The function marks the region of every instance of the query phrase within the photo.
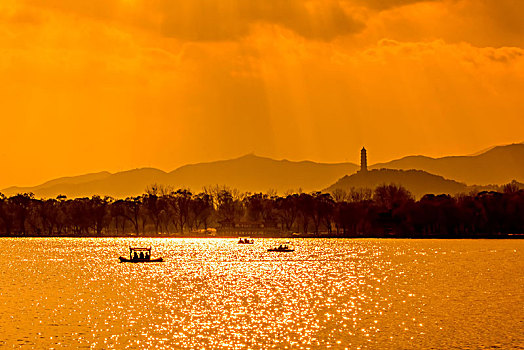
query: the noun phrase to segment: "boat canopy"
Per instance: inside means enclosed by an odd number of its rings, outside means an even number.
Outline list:
[[[151,250],[152,250],[151,246],[149,247],[133,247],[129,246],[129,259],[125,258],[121,256],[119,258],[121,262],[163,262],[163,258],[158,258],[152,259],[151,256]]]
[[[152,247],[129,247],[130,251],[138,251],[136,252],[142,251],[146,251],[151,252]]]
[[[151,255],[151,247],[129,247],[129,252],[130,260],[143,259],[149,260]]]

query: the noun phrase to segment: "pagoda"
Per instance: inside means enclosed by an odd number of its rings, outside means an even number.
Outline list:
[[[361,157],[360,172],[366,172],[368,171],[367,166],[367,152],[365,148],[363,147],[361,151]]]

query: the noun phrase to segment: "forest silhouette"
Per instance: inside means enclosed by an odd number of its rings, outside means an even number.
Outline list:
[[[158,185],[149,186],[143,195],[123,199],[95,196],[88,198],[67,199],[64,195],[53,199],[38,199],[31,193],[18,194],[8,197],[0,194],[0,236],[187,236],[249,234],[256,236],[370,237],[472,238],[513,236],[524,233],[524,190],[519,189],[518,183],[512,182],[500,187],[500,191],[487,191],[453,196],[428,194],[417,200],[404,187],[392,184],[379,186],[374,189],[353,188],[348,191],[337,189],[332,192],[290,193],[279,197],[276,192],[262,193],[242,193],[236,190],[219,186],[209,187],[196,194],[184,189],[175,190],[169,187]]]

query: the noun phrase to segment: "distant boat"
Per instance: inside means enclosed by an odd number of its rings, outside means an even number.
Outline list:
[[[129,253],[129,259],[121,256],[119,258],[120,262],[140,263],[155,262],[162,262],[164,261],[162,257],[154,259],[151,259],[151,252],[152,248],[150,247],[145,248],[139,247],[129,247],[130,252]]]
[[[268,252],[293,252],[294,250],[294,248],[289,246],[286,244],[282,245],[280,245],[277,247],[267,249]]]
[[[244,238],[240,238],[238,242],[238,244],[254,244],[254,239]]]

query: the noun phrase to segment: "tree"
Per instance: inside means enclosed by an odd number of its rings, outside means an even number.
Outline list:
[[[180,189],[172,194],[174,201],[172,202],[176,209],[175,211],[178,225],[181,233],[185,232],[184,231],[184,227],[188,224],[190,216],[190,209],[192,198],[192,193],[188,190],[182,189],[184,190]]]
[[[315,199],[311,194],[301,193],[298,197],[296,203],[298,211],[298,217],[302,226],[302,232],[307,234],[308,230],[310,221],[314,214]]]
[[[348,198],[348,193],[344,190],[340,188],[337,188],[331,192],[332,197],[336,203],[340,203],[346,201]]]
[[[520,189],[519,185],[516,180],[513,180],[513,181],[503,186],[503,193],[508,194],[517,193]]]
[[[26,235],[26,223],[29,213],[31,205],[34,199],[34,193],[24,193],[22,194],[18,194],[9,198],[9,202],[12,204],[11,209],[15,217],[15,221],[18,223],[18,232],[22,234],[22,235]]]
[[[373,195],[373,199],[378,206],[389,210],[400,207],[408,202],[413,200],[412,194],[406,189],[399,185],[391,184],[389,185],[382,185],[375,188]]]
[[[331,221],[333,217],[335,203],[333,199],[329,193],[314,192],[313,197],[314,204],[312,214],[312,219],[314,226],[314,230],[317,235],[319,234],[319,230],[321,223],[324,223],[329,233],[332,231],[331,225]]]
[[[298,215],[298,209],[297,205],[298,199],[298,194],[290,194],[283,198],[282,197],[276,198],[275,208],[276,206],[276,214],[282,223],[282,227],[286,229],[287,231],[291,231],[294,224]]]
[[[155,233],[159,235],[162,216],[166,209],[166,201],[162,199],[159,195],[160,191],[158,186],[156,184],[149,187],[148,188],[146,193],[143,198],[143,203],[149,217],[153,223],[155,228]]]
[[[234,199],[233,195],[231,191],[227,189],[223,189],[218,191],[214,197],[214,199],[216,202],[216,212],[219,223],[223,226],[234,227],[238,219],[243,216],[243,207],[241,201],[238,199]]]
[[[48,199],[41,202],[38,207],[39,211],[38,209],[37,215],[40,217],[43,230],[50,236],[54,233],[55,229],[58,225],[59,220],[60,210],[58,203],[58,200],[54,199]]]
[[[209,223],[211,217],[213,213],[213,199],[211,195],[206,193],[200,193],[194,196],[190,204],[190,211],[193,223],[196,229],[199,229],[202,225],[207,231]]]
[[[125,199],[124,204],[124,217],[129,221],[130,221],[134,228],[135,234],[139,234],[139,221],[142,204],[142,196],[136,196],[134,197],[129,197]]]
[[[7,236],[11,235],[12,230],[14,222],[13,210],[12,210],[10,201],[2,194],[0,192],[0,221],[3,225],[4,231]]]
[[[91,227],[93,222],[90,209],[90,198],[77,198],[73,200],[68,200],[65,205],[66,210],[66,214],[68,218],[70,229],[74,234],[79,235],[88,235],[90,227]]]
[[[108,226],[109,222],[109,214],[108,209],[109,203],[113,200],[109,197],[102,198],[99,196],[93,196],[89,202],[89,211],[92,222],[93,227],[96,234],[100,236],[102,234],[102,230]]]

